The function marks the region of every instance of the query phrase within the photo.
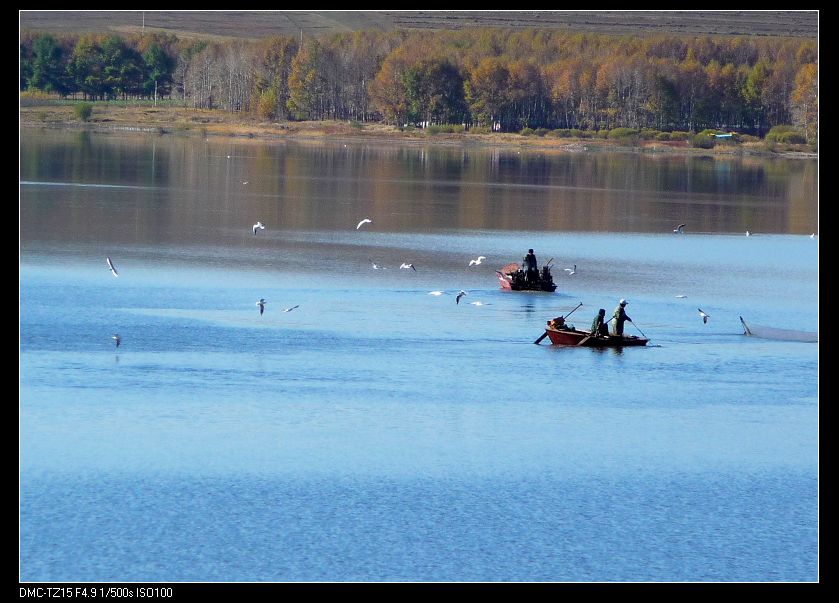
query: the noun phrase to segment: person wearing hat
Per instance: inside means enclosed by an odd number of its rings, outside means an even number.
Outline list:
[[[598,313],[593,320],[590,332],[591,336],[608,336],[609,334],[607,322],[605,320],[605,309],[600,309]]]
[[[613,318],[614,322],[612,335],[623,337],[624,322],[628,320],[632,323],[632,319],[625,313],[625,307],[628,302],[624,299],[620,299],[619,304],[614,311]]]
[[[532,282],[538,280],[538,271],[537,260],[533,249],[529,249],[527,255],[523,259],[525,274],[527,280]]]

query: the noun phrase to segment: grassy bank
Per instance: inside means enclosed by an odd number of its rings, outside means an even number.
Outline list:
[[[532,132],[520,133],[490,133],[430,131],[419,129],[400,129],[386,124],[333,121],[268,121],[254,115],[217,110],[184,108],[173,102],[161,103],[157,106],[134,102],[93,103],[90,118],[84,119],[78,115],[78,103],[66,102],[27,104],[20,107],[20,124],[21,128],[48,127],[110,131],[130,131],[149,132],[165,135],[188,135],[206,137],[234,137],[256,139],[300,139],[319,140],[358,139],[433,144],[499,146],[518,148],[575,152],[594,150],[619,150],[709,155],[756,155],[813,158],[817,156],[808,145],[779,144],[758,140],[743,142],[720,142],[710,149],[693,148],[689,140],[645,140],[635,137],[561,137],[552,133],[537,135]]]

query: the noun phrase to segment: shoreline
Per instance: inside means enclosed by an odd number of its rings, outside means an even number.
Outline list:
[[[623,144],[619,141],[599,138],[561,138],[554,136],[525,136],[518,133],[445,133],[431,134],[423,130],[401,131],[394,126],[381,124],[338,121],[270,121],[247,114],[234,114],[226,111],[164,106],[94,104],[93,116],[86,122],[75,117],[71,106],[46,104],[19,107],[19,127],[104,132],[133,132],[147,134],[225,138],[259,141],[360,141],[364,142],[515,149],[519,151],[564,152],[593,152],[604,151],[718,157],[746,156],[752,157],[798,159],[818,159],[818,153],[796,149],[769,147],[766,142],[722,143],[711,149],[692,148],[687,141],[639,140],[633,144]]]

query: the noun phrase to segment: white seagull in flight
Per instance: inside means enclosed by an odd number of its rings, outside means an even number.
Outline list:
[[[687,298],[687,296],[683,294],[679,294],[679,295],[674,296],[679,299],[683,299]]]
[[[265,229],[265,225],[260,221],[257,222],[257,223],[253,225],[252,230],[253,230],[253,234],[256,235],[258,229],[259,230],[263,230]]]
[[[121,336],[120,338],[119,334],[115,334],[111,337],[114,341],[115,339],[115,347],[119,347],[121,342]]]
[[[577,266],[574,264],[573,268],[565,268],[564,271],[568,272],[568,276],[575,274]]]
[[[118,277],[118,274],[110,258],[111,257],[106,257],[107,264],[110,270],[115,277]]]
[[[365,218],[359,222],[356,228],[356,230],[359,230],[364,224],[368,223],[372,223],[372,220],[368,218]]]
[[[672,231],[675,233],[680,234],[684,234],[684,229],[686,225],[686,224],[682,223],[684,224],[680,224]]]
[[[703,324],[707,324],[708,320],[711,317],[699,308],[698,311],[703,320]]]
[[[256,304],[259,308],[260,316],[262,315],[264,311],[265,305],[267,302],[264,298],[260,298],[260,300],[256,302]]]
[[[462,290],[457,294],[456,299],[456,303],[459,304],[460,299],[464,296],[469,294],[465,291]]]
[[[400,267],[400,269],[413,269],[415,272],[416,270],[416,269],[412,263],[402,263]]]
[[[480,265],[485,258],[486,260],[486,256],[478,256],[478,258],[471,260],[470,259],[469,265],[470,267],[474,265]]]
[[[284,312],[289,312],[299,307],[299,304],[285,309],[284,308]]]
[[[372,259],[368,258],[371,264],[373,269],[377,270],[382,269],[386,269],[386,267],[376,264]]]

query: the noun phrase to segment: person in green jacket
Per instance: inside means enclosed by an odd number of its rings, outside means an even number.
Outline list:
[[[605,320],[605,309],[600,309],[598,313],[595,317],[592,323],[591,330],[591,336],[609,336],[608,328],[608,324]]]
[[[613,335],[622,337],[624,329],[624,322],[628,320],[628,321],[632,322],[632,320],[626,313],[624,308],[628,302],[624,299],[621,299],[613,314],[613,318],[614,322],[612,334]]]

